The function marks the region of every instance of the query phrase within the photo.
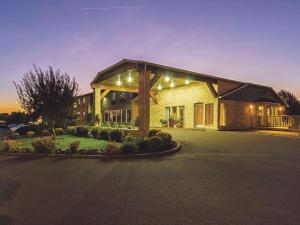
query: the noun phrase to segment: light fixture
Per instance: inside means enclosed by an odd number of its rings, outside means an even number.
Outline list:
[[[168,82],[170,81],[170,78],[167,74],[165,77],[165,81]]]
[[[173,80],[172,80],[170,84],[170,86],[171,88],[175,86],[175,84]]]
[[[162,88],[161,84],[158,85],[158,90],[161,90]]]
[[[131,72],[130,70],[128,76],[127,80],[130,84],[132,81],[132,77]]]
[[[250,106],[249,104],[249,108],[252,109],[255,107],[251,104]]]
[[[185,83],[187,86],[190,82],[190,80],[189,79],[185,79]]]
[[[118,85],[116,86],[121,86],[122,84],[120,77],[119,75],[116,83]]]
[[[284,110],[283,109],[280,105],[279,110],[280,111]]]

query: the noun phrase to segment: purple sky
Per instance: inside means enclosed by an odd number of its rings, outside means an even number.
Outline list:
[[[22,75],[31,68],[33,63],[45,69],[49,65],[75,76],[83,93],[91,90],[89,84],[98,71],[124,58],[140,59],[233,79],[258,83],[272,86],[276,89],[288,89],[300,97],[300,1],[252,0],[238,1],[224,0],[220,1],[158,0],[108,0],[104,1],[80,0],[69,1],[57,0],[23,0],[0,0],[0,112],[16,107],[16,95],[12,81],[19,81]]]

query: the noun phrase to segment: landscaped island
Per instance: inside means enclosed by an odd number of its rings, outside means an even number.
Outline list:
[[[57,154],[61,154],[104,155],[140,154],[151,153],[157,153],[169,150],[177,146],[177,143],[172,140],[172,136],[166,132],[162,132],[158,129],[153,129],[149,131],[146,137],[135,136],[131,130],[123,129],[116,129],[104,127],[96,127],[70,126],[65,129],[61,128],[55,128],[55,135],[51,134],[48,130],[38,126],[32,126],[18,133],[12,133],[9,139],[3,140],[0,144],[0,152],[13,153],[36,153]]]

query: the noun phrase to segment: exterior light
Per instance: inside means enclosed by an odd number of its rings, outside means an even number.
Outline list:
[[[173,80],[170,84],[170,86],[171,88],[175,86],[175,84]]]
[[[187,86],[190,82],[190,80],[186,79],[185,82],[185,83]]]
[[[251,104],[250,106],[249,104],[249,108],[252,109],[255,107]]]
[[[168,82],[170,81],[170,78],[167,74],[165,77],[165,81]]]
[[[161,90],[162,88],[161,84],[158,85],[158,90]]]
[[[283,109],[280,105],[279,110],[280,111],[284,110]]]
[[[131,71],[129,71],[129,74],[127,80],[130,84],[132,81]]]
[[[121,79],[120,81],[120,77],[118,77],[117,83],[116,81],[117,86],[121,86],[122,84]]]

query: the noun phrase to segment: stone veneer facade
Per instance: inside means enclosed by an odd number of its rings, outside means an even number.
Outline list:
[[[153,100],[151,100],[150,105],[150,127],[161,127],[160,119],[166,119],[166,107],[180,106],[184,106],[184,128],[194,128],[194,103],[203,103],[205,109],[205,104],[212,103],[214,104],[214,118],[213,125],[205,126],[205,112],[204,115],[204,127],[209,128],[218,129],[218,98],[215,98],[204,81],[191,84],[172,88],[165,89],[158,91],[156,97],[158,101],[158,104],[155,104]],[[214,86],[217,92],[217,87],[215,84]],[[177,109],[177,116],[179,112]]]

